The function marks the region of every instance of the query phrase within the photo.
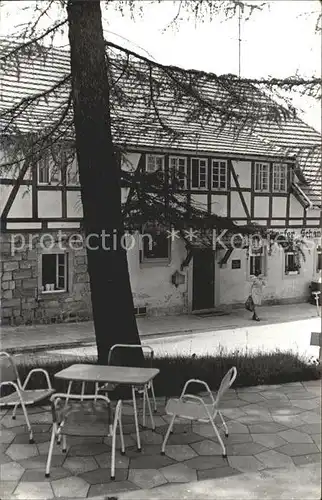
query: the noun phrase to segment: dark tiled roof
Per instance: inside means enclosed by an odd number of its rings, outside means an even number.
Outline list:
[[[230,154],[238,156],[296,159],[304,175],[306,183],[301,187],[314,203],[321,203],[321,167],[320,134],[298,118],[287,118],[279,124],[258,118],[252,130],[245,128],[236,136],[231,126],[220,127],[220,120],[214,111],[206,120],[192,114],[190,98],[184,97],[174,106],[174,91],[169,88],[169,81],[164,79],[160,69],[156,68],[153,74],[157,89],[155,100],[160,113],[158,118],[149,99],[149,81],[145,64],[136,62],[131,71],[124,71],[118,59],[112,59],[112,73],[118,83],[114,88],[114,103],[112,107],[113,136],[116,143],[134,147],[171,148],[213,154]],[[1,129],[7,126],[10,133],[41,130],[52,125],[53,121],[59,118],[70,91],[70,74],[69,52],[53,49],[45,58],[40,54],[20,60],[18,72],[14,64],[6,68],[1,80],[0,97]],[[233,110],[236,95],[242,96],[247,104],[252,106],[257,114],[268,112],[273,101],[261,91],[241,81],[235,80],[224,85],[218,81],[210,82],[201,75],[196,84],[200,95],[219,108],[224,100]],[[13,122],[9,124],[8,116],[3,116],[3,111],[36,93],[43,93],[65,77],[65,82],[54,92],[40,99],[29,107],[27,112],[17,113]],[[179,136],[170,138],[160,125],[160,119],[168,126],[180,132]],[[2,53],[13,46],[2,42]],[[66,135],[72,136],[73,132],[70,128]],[[182,78],[182,74],[176,74],[177,79]],[[190,72],[185,72],[187,79]]]

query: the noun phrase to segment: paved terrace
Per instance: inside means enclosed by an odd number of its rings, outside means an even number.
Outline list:
[[[29,413],[35,434],[35,443],[30,445],[20,410],[16,420],[12,420],[9,412],[1,412],[1,481],[0,496],[2,500],[21,499],[26,500],[60,498],[79,499],[97,496],[115,496],[121,500],[213,498],[223,499],[234,498],[297,498],[320,499],[321,421],[320,407],[321,381],[270,386],[261,386],[229,390],[225,398],[223,412],[231,435],[226,439],[228,458],[223,460],[219,446],[209,424],[187,424],[185,420],[178,423],[169,439],[165,456],[160,455],[161,443],[170,418],[164,414],[165,398],[158,398],[158,412],[155,418],[157,428],[155,433],[148,429],[141,431],[143,448],[141,453],[136,452],[132,406],[125,404],[123,422],[125,434],[126,456],[116,455],[116,481],[110,482],[110,438],[102,439],[73,437],[68,439],[67,455],[62,453],[60,447],[55,446],[50,479],[45,479],[44,472],[49,444],[51,416],[48,407],[31,408]]]

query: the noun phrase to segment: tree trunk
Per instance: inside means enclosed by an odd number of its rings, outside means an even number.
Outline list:
[[[88,269],[90,280],[93,315],[98,353],[98,362],[105,365],[110,347],[117,343],[140,344],[130,283],[126,251],[120,246],[120,239],[124,233],[121,209],[120,167],[117,161],[112,141],[109,99],[109,86],[107,68],[108,61],[106,57],[99,1],[69,0],[67,8],[68,15],[71,58],[72,86],[77,157],[79,170],[87,247]],[[131,359],[127,359],[128,364],[139,361],[132,353]],[[138,350],[141,361],[142,352]]]

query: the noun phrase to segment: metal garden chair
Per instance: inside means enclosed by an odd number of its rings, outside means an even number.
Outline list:
[[[0,388],[4,386],[10,386],[15,390],[11,394],[4,396],[0,396],[0,407],[14,407],[12,417],[14,420],[16,417],[16,409],[21,405],[29,433],[29,442],[33,444],[33,432],[30,423],[27,411],[26,406],[37,403],[51,396],[55,391],[51,385],[49,374],[46,370],[39,368],[33,369],[28,373],[23,385],[20,379],[18,371],[12,356],[6,352],[0,352]],[[42,373],[45,377],[47,382],[48,388],[44,389],[26,389],[32,375],[36,373]]]
[[[221,400],[224,394],[233,383],[237,375],[237,369],[233,366],[225,375],[222,380],[215,399],[207,384],[203,381],[195,379],[190,379],[185,385],[179,399],[170,399],[167,404],[166,409],[166,413],[172,417],[161,448],[161,454],[165,454],[165,447],[176,418],[177,417],[194,421],[209,423],[211,424],[221,446],[223,458],[227,456],[225,447],[215,423],[215,419],[218,413],[225,431],[225,436],[228,437],[228,429],[220,410],[220,406]],[[187,388],[192,383],[197,383],[205,387],[212,403],[206,404],[202,397],[186,393]]]
[[[155,426],[149,397],[148,392],[150,389],[153,400],[154,408],[155,413],[157,410],[157,406],[154,389],[153,380],[147,384],[147,386],[142,388],[132,387],[132,398],[133,402],[134,416],[136,423],[138,422],[137,408],[136,401],[135,392],[138,392],[139,394],[143,394],[143,412],[142,423],[144,427],[146,424],[146,402],[148,407],[151,423],[152,428],[155,429]],[[142,349],[143,353],[148,355],[150,368],[152,367],[154,355],[153,349],[149,346],[144,346],[132,344],[116,344],[109,350],[108,361],[108,365],[113,365],[113,354],[114,356],[117,349]],[[95,391],[96,395],[100,391],[110,392],[116,388],[116,384],[104,384],[102,387],[96,384]]]
[[[120,439],[121,443],[121,454],[125,455],[125,449],[122,425],[122,401],[118,400],[115,410],[113,424],[111,424],[110,417],[110,401],[108,397],[96,394],[87,395],[83,395],[67,393],[56,393],[51,397],[51,401],[53,422],[51,438],[46,465],[45,477],[49,477],[55,438],[58,442],[62,441],[62,451],[66,453],[67,447],[66,436],[98,436],[105,437],[112,436],[111,463],[111,479],[115,479],[115,455],[117,426],[119,426]]]

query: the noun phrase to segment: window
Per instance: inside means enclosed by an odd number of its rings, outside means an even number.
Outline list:
[[[273,167],[273,191],[278,192],[285,192],[287,189],[287,165],[285,164],[274,164]]]
[[[317,272],[320,272],[322,269],[322,249],[318,249],[317,252]]]
[[[267,163],[255,163],[255,191],[268,191],[269,189],[269,164]]]
[[[187,162],[185,157],[176,157],[170,156],[169,160],[170,162],[170,169],[173,181],[177,183],[179,189],[187,189]]]
[[[191,161],[191,189],[208,189],[208,163],[206,159],[192,158]]]
[[[67,253],[51,253],[49,254],[43,254],[42,257],[41,270],[42,268],[42,291],[46,292],[51,291],[67,291],[68,287],[67,278],[68,274],[67,273]]]
[[[49,161],[48,156],[41,158],[38,164],[38,183],[41,184],[49,184],[50,180],[50,176]]]
[[[169,237],[169,233],[161,226],[157,224],[155,225],[150,225],[150,224],[143,228],[142,235],[141,252],[142,250],[142,261],[150,261],[154,260],[163,261],[168,261],[170,257],[170,250],[171,240]]]
[[[265,255],[263,247],[257,249],[253,249],[251,253],[250,252],[249,265],[249,272],[250,276],[255,276],[257,273],[265,275]]]
[[[222,189],[226,190],[227,188],[227,163],[226,161],[218,160],[213,160],[212,163],[212,177],[211,181],[212,189]]]
[[[285,255],[285,274],[299,274],[299,269],[300,269],[297,255],[293,252],[286,252]]]
[[[146,158],[146,172],[149,173],[153,173],[159,171],[164,171],[164,156],[162,155],[147,155]]]
[[[59,164],[53,164],[55,163],[50,164],[50,159],[48,155],[40,159],[38,163],[38,184],[56,184],[60,182],[60,168]]]

